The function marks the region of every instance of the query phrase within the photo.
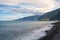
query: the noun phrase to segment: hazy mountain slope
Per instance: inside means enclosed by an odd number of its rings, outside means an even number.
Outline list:
[[[15,20],[17,21],[54,21],[52,20],[56,21],[54,20],[60,20],[60,8],[55,10],[54,10],[44,14],[45,15],[37,15],[26,17]]]
[[[35,16],[32,16],[21,18],[14,21],[37,21],[38,17],[40,17],[40,15],[33,15]]]
[[[49,21],[56,20],[60,20],[60,8],[58,9],[57,9],[53,11],[46,13],[38,18],[39,22],[41,20],[47,20],[45,21],[51,20]]]

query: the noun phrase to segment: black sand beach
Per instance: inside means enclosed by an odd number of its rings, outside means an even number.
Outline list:
[[[52,25],[55,25],[51,28],[52,29],[47,31],[46,29],[46,33],[47,35],[37,40],[60,40],[60,22],[55,22],[57,23],[52,23]]]

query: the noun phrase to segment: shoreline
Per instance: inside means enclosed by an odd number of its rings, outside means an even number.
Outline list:
[[[57,38],[59,38],[58,36],[56,39],[56,34],[57,36],[59,31],[60,26],[60,22],[56,22],[51,24],[54,25],[51,29],[52,30],[45,31],[47,35],[37,40],[57,40]],[[60,35],[60,34],[59,33],[59,35]]]

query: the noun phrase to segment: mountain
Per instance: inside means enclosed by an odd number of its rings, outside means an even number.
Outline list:
[[[51,21],[60,20],[60,8],[57,9],[52,11],[51,11],[47,13],[46,13],[38,18],[38,21]]]
[[[49,12],[48,12],[42,15],[37,15],[26,17],[15,20],[18,21],[51,21],[60,20],[60,8],[57,9]]]
[[[40,17],[40,15],[33,15],[35,16],[32,16],[21,18],[14,21],[37,21],[38,17]]]

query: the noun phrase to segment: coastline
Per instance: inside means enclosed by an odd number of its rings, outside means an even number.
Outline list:
[[[37,40],[59,40],[60,40],[60,37],[56,36],[59,35],[60,35],[59,33],[60,29],[59,30],[60,26],[60,22],[56,22],[51,24],[54,25],[51,29],[52,30],[45,31],[47,35]],[[57,38],[58,38],[59,39],[57,39]]]

